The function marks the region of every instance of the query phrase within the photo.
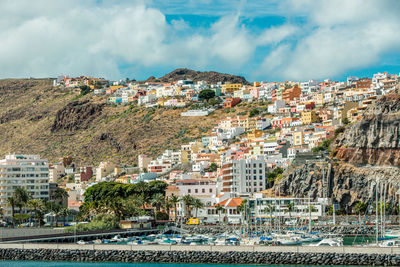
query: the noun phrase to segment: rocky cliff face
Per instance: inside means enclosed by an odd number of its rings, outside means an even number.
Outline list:
[[[307,197],[309,192],[312,199],[321,198],[324,196],[324,188],[326,188],[326,196],[332,198],[338,203],[344,211],[351,212],[356,204],[360,201],[367,202],[373,199],[377,180],[386,185],[388,203],[391,203],[393,207],[398,201],[398,196],[400,169],[396,168],[382,167],[356,167],[352,164],[340,163],[333,163],[328,174],[328,164],[323,165],[320,163],[307,163],[301,166],[293,167],[288,171],[288,175],[281,180],[279,185],[282,193],[299,197]]]
[[[157,79],[153,76],[146,80],[152,82],[158,80],[162,82],[169,82],[188,79],[195,81],[193,82],[202,81],[206,81],[210,83],[224,82],[231,83],[235,83],[250,84],[244,77],[222,73],[219,73],[214,71],[204,72],[196,71],[184,68],[180,68],[182,69],[177,69]]]
[[[390,94],[381,98],[372,106],[366,110],[361,120],[354,124],[348,127],[348,129],[336,139],[335,145],[337,150],[337,158],[350,163],[361,164],[372,164],[392,166],[396,166],[400,167],[400,95],[396,94]]]
[[[327,196],[336,200],[346,212],[350,212],[358,201],[366,202],[372,199],[377,180],[387,184],[388,202],[392,204],[398,203],[398,192],[400,184],[400,94],[390,94],[377,100],[375,104],[367,109],[359,121],[347,127],[344,132],[337,137],[331,149],[338,151],[328,174],[326,166],[322,167],[321,163],[307,163],[299,166],[293,165],[287,172],[285,177],[280,181],[279,185],[284,193],[298,197],[307,197],[309,191],[313,199],[323,196],[323,189],[327,188]],[[323,178],[329,177],[329,183]]]
[[[99,104],[92,104],[88,100],[84,101],[75,101],[68,104],[63,108],[58,111],[55,118],[54,123],[51,129],[52,132],[56,132],[63,129],[64,130],[74,131],[80,129],[86,129],[90,124],[92,120],[100,115],[102,110],[103,105]]]

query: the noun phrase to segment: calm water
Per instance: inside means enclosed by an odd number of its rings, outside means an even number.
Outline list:
[[[29,267],[33,266],[33,267],[37,266],[44,267],[111,267],[115,266],[120,267],[177,267],[175,266],[184,267],[206,267],[215,266],[222,267],[233,266],[231,265],[222,265],[200,264],[174,264],[152,263],[88,263],[66,262],[46,262],[42,261],[38,262],[30,261],[0,261],[0,266],[5,267]],[[294,267],[299,266],[304,267],[304,265],[263,265],[261,266],[280,267]],[[232,265],[238,267],[254,266],[256,265]],[[335,267],[341,267],[340,265]]]

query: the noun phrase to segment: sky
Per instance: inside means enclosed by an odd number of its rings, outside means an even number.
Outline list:
[[[0,78],[73,76],[88,75],[115,80],[128,78],[142,80],[152,76],[159,77],[177,68],[188,68],[203,71],[216,71],[244,76],[251,81],[303,81],[311,79],[321,80],[325,79],[344,80],[347,76],[370,77],[374,73],[385,71],[398,74],[400,70],[400,1],[394,0],[202,0],[37,0],[0,0]]]

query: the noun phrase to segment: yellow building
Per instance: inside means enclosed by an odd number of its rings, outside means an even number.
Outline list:
[[[246,129],[245,127],[246,131],[251,131],[256,129],[257,127],[256,128],[257,124],[257,118],[255,117],[251,117],[253,118],[248,118],[247,120]]]
[[[250,140],[254,141],[255,139],[260,138],[263,136],[263,132],[259,130],[255,130],[257,129],[253,130],[249,133],[247,134],[247,138]]]
[[[234,92],[240,89],[243,85],[240,83],[236,83],[234,84],[223,84],[221,87],[221,92],[225,94]]]
[[[318,117],[315,111],[303,111],[301,114],[301,119],[303,124],[310,124],[318,121]]]
[[[125,86],[121,85],[110,85],[110,89],[113,91],[115,91],[120,88],[123,88]]]
[[[298,132],[294,132],[293,135],[293,145],[295,146],[299,146],[303,145],[303,132],[299,131]]]

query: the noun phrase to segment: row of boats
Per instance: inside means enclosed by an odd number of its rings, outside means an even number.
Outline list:
[[[276,233],[260,233],[249,235],[244,235],[240,232],[228,233],[213,235],[200,234],[196,235],[186,234],[180,235],[164,234],[136,236],[124,238],[117,235],[110,239],[87,241],[80,240],[77,244],[110,244],[114,243],[118,244],[139,245],[226,245],[261,245],[302,246],[327,246],[336,247],[343,246],[343,237],[337,235],[318,233],[320,232],[294,231],[288,231]],[[384,238],[379,241],[378,246],[385,247],[400,247],[400,231],[398,232],[387,232]],[[377,245],[376,243],[366,243],[362,245]]]
[[[287,232],[285,233],[272,233],[269,235],[263,235],[243,236],[233,233],[227,233],[216,235],[176,235],[164,234],[141,236],[137,236],[125,238],[121,238],[120,236],[114,236],[113,238],[109,239],[90,241],[86,242],[82,240],[78,241],[78,244],[113,244],[111,243],[134,245],[217,245],[229,245],[278,245],[289,246],[303,245],[326,246],[343,246],[343,238],[341,237],[329,235],[324,235],[317,233]]]

